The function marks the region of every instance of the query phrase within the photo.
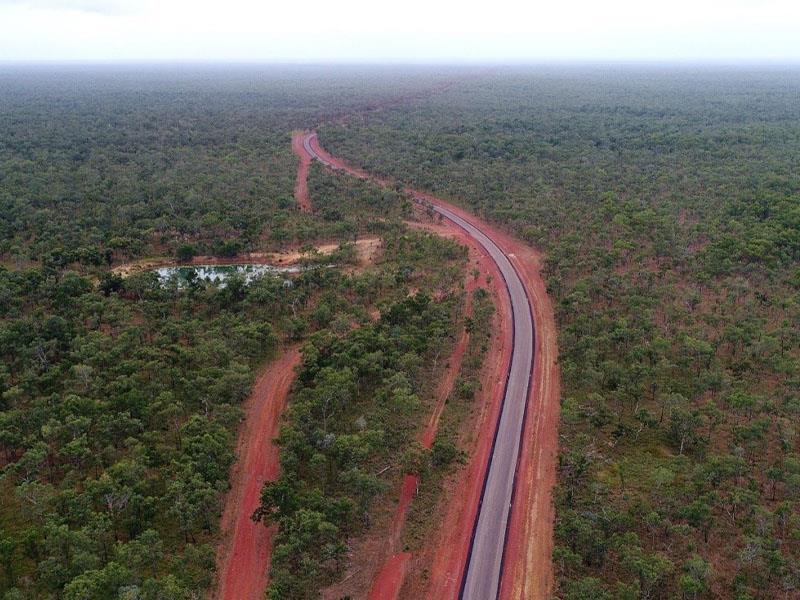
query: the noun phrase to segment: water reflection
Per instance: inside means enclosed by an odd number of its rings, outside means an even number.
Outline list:
[[[266,274],[274,274],[297,273],[305,269],[299,266],[278,266],[259,264],[237,264],[235,265],[200,265],[169,267],[162,267],[155,270],[161,283],[166,284],[174,278],[180,286],[195,282],[213,283],[224,288],[226,278],[236,275],[242,276],[247,284],[254,279]]]

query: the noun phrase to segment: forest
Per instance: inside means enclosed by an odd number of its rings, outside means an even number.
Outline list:
[[[412,208],[400,185],[385,189],[312,166],[309,184],[313,213],[299,211],[293,197],[297,160],[291,153],[291,131],[318,126],[322,146],[373,173],[437,193],[543,251],[548,291],[557,310],[562,388],[554,566],[559,600],[734,598],[738,600],[797,597],[800,587],[800,71],[792,68],[596,66],[449,68],[427,67],[0,67],[0,497],[0,595],[4,600],[185,599],[205,597],[214,584],[221,504],[227,489],[241,407],[261,366],[293,343],[303,352],[280,435],[281,477],[265,488],[256,518],[277,529],[268,598],[313,598],[342,575],[352,540],[365,534],[404,472],[421,473],[420,502],[413,507],[405,543],[413,547],[427,528],[425,507],[434,504],[447,469],[458,469],[457,420],[467,411],[485,352],[492,305],[481,288],[473,294],[473,317],[464,317],[467,250],[453,242],[407,226]],[[150,271],[122,277],[117,267],[157,256],[183,263],[198,255],[221,259],[289,249],[307,249],[314,267],[295,275],[165,285]],[[441,367],[435,360],[466,326],[476,332],[437,444],[426,454],[413,442]],[[364,235],[380,237],[379,252],[362,265],[350,243]],[[314,259],[313,247],[326,242],[342,246],[330,259]]]
[[[329,558],[339,559],[347,538],[367,528],[370,503],[400,470],[377,479],[369,470],[376,461],[400,461],[420,412],[420,398],[434,375],[428,357],[447,347],[458,326],[466,251],[456,243],[405,228],[408,201],[395,193],[312,169],[311,193],[320,210],[301,214],[292,198],[297,162],[290,149],[291,130],[333,106],[345,110],[356,88],[360,104],[399,93],[361,72],[335,74],[208,70],[188,73],[74,68],[24,71],[12,68],[0,72],[0,347],[0,597],[6,599],[184,599],[205,597],[214,584],[220,506],[227,490],[241,408],[259,368],[290,344],[302,344],[304,358],[281,442],[285,447],[280,485],[292,488],[294,500],[263,514],[282,522],[273,576],[277,597],[308,597],[332,577]],[[267,274],[249,283],[234,276],[221,285],[198,280],[162,282],[151,270],[122,277],[116,267],[155,256],[186,262],[196,255],[234,259],[239,253],[304,249],[333,241],[341,250],[320,260],[310,253],[309,268],[291,277]],[[375,259],[361,265],[350,242],[367,233],[381,238]],[[305,548],[289,549],[310,533],[316,536],[305,574],[291,570]],[[396,79],[412,93],[425,89],[431,74]],[[327,473],[322,489],[306,489],[305,480]]]
[[[567,67],[500,68],[421,101],[321,127],[320,140],[334,153],[373,172],[428,189],[495,222],[546,253],[546,278],[557,313],[562,384],[559,473],[556,503],[556,596],[565,600],[649,598],[790,598],[800,593],[800,455],[797,426],[800,403],[800,71],[791,68]]]

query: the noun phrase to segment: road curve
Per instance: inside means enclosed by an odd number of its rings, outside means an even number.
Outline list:
[[[534,360],[534,326],[529,296],[523,282],[508,257],[492,239],[476,225],[448,208],[421,196],[414,195],[415,201],[431,205],[432,209],[461,228],[481,245],[497,266],[503,277],[512,308],[513,340],[512,354],[500,416],[496,427],[492,451],[485,477],[478,514],[474,527],[468,560],[462,580],[460,597],[466,600],[493,600],[498,596],[508,524],[514,489],[514,484]],[[302,140],[307,153],[332,169],[340,168],[315,150],[312,143],[317,134],[311,132]]]

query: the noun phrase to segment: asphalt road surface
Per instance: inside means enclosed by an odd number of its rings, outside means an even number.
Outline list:
[[[510,514],[515,476],[533,363],[534,331],[530,303],[524,286],[508,257],[488,235],[471,223],[447,208],[433,203],[432,209],[462,228],[484,248],[497,265],[505,281],[512,308],[513,338],[512,358],[507,380],[503,403],[488,467],[460,596],[465,600],[495,600],[498,594],[507,527]],[[308,153],[329,167],[336,167],[316,152],[310,143],[315,134],[304,138],[304,147]],[[426,202],[425,198],[416,200]]]

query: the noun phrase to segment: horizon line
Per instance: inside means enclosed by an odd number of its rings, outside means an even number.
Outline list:
[[[779,66],[800,67],[800,57],[784,58],[711,58],[707,57],[685,58],[665,57],[661,58],[556,58],[480,59],[453,58],[447,59],[427,59],[389,58],[378,60],[353,58],[349,59],[272,59],[216,58],[190,59],[180,58],[46,59],[0,59],[0,66],[201,66],[279,66],[308,67],[363,66],[497,67],[538,66],[745,66]]]

